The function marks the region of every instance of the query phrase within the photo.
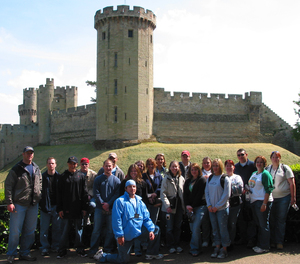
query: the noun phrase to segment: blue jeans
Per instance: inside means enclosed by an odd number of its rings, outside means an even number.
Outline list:
[[[202,221],[202,227],[201,225],[202,233],[202,241],[205,242],[209,243],[211,235],[211,225],[208,210],[206,214],[205,213]]]
[[[281,198],[274,198],[274,199],[271,210],[270,217],[271,242],[274,243],[279,244],[283,244],[284,240],[285,233],[286,221],[287,216],[290,206],[291,199],[291,195],[290,194],[286,196]]]
[[[267,251],[270,247],[270,234],[269,221],[270,211],[272,206],[272,202],[268,202],[267,205],[266,210],[263,212],[260,211],[263,202],[262,200],[258,200],[250,204],[253,212],[253,216],[257,226],[258,226],[258,233],[257,246],[263,249],[267,249]]]
[[[19,254],[22,256],[28,255],[35,240],[35,231],[37,223],[38,211],[38,204],[31,206],[22,206],[14,203],[16,212],[10,214],[10,219],[9,236],[7,256],[17,256],[17,247],[19,244],[19,238],[20,240],[20,247]],[[20,237],[21,234],[21,239]]]
[[[40,241],[41,245],[40,249],[43,250],[49,250],[50,248],[50,244],[48,238],[50,223],[52,219],[52,243],[51,247],[54,251],[59,249],[59,243],[61,236],[62,231],[61,230],[61,219],[56,211],[56,206],[51,207],[51,213],[46,213],[42,211],[40,211]]]
[[[230,239],[228,229],[228,222],[229,208],[225,208],[227,209],[220,210],[215,213],[209,212],[210,219],[212,227],[213,233],[213,240],[216,246],[217,245],[221,245],[221,243],[223,247],[228,247],[230,244]]]
[[[114,249],[114,236],[112,228],[112,216],[110,212],[110,214],[106,214],[102,209],[96,208],[95,207],[94,220],[94,226],[91,238],[90,253],[91,254],[95,254],[98,250],[100,242],[101,234],[103,230],[104,223],[106,224],[105,233],[105,241],[103,249],[103,251],[107,253],[111,253]]]
[[[154,206],[149,204],[148,206],[148,210],[150,215],[150,217],[153,223],[156,225],[157,220],[158,218],[160,207],[154,207]]]
[[[206,215],[208,215],[208,210],[206,205],[205,205],[194,208],[193,210],[195,218],[193,222],[188,225],[190,225],[190,229],[192,233],[192,235],[190,243],[190,253],[195,254],[199,254],[201,251],[202,242],[201,241],[201,225]]]
[[[228,230],[230,238],[231,243],[233,244],[235,240],[236,232],[236,226],[238,217],[241,207],[241,205],[237,205],[239,206],[230,207],[229,209],[228,226]]]
[[[132,246],[135,242],[135,240],[140,240],[141,237],[147,235],[148,235],[149,238],[148,232],[149,233],[147,229],[143,228],[142,231],[143,233],[138,237],[130,241],[125,241],[124,245],[122,246],[121,247],[118,243],[118,254],[107,255],[106,257],[102,257],[99,261],[101,262],[122,263],[128,263],[130,259],[130,253]],[[155,235],[155,239],[153,240],[149,240],[149,244],[148,245],[146,254],[151,255],[157,255],[159,251],[160,243],[160,230],[158,226],[155,226],[154,235]]]
[[[69,238],[69,233],[72,222],[73,223],[75,228],[75,242],[74,247],[76,247],[78,252],[79,251],[81,250],[85,247],[83,243],[82,242],[82,234],[83,232],[82,219],[61,219],[61,228],[62,232],[61,237],[59,244],[59,252],[61,252],[67,249],[68,248]]]

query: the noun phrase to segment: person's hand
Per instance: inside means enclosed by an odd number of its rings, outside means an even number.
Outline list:
[[[8,204],[7,206],[7,210],[12,213],[18,212],[14,210],[16,209],[15,208],[14,204]]]
[[[123,246],[125,241],[124,238],[125,237],[119,237],[118,236],[117,241],[120,246]]]
[[[262,212],[266,211],[267,205],[266,204],[262,204],[261,209],[260,207],[260,212]]]
[[[109,210],[109,204],[107,203],[103,203],[102,206],[103,210],[108,212]]]
[[[154,240],[155,238],[155,236],[153,232],[149,232],[149,238],[150,240]]]
[[[156,193],[152,193],[151,196],[153,199],[157,197],[157,194]]]
[[[168,213],[172,213],[172,211],[171,207],[169,207],[166,209]]]
[[[291,197],[291,205],[295,204],[296,202],[296,197],[292,196]]]
[[[209,212],[214,212],[212,210],[212,206],[209,206],[208,209]]]
[[[212,212],[215,213],[216,213],[218,209],[216,207],[212,207]]]
[[[59,212],[59,216],[62,220],[64,215],[63,211],[61,211]]]
[[[189,205],[187,205],[186,208],[190,213],[193,211],[193,207]]]

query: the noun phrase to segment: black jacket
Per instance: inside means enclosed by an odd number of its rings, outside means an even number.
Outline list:
[[[58,181],[57,196],[57,212],[63,211],[64,215],[64,218],[71,219],[80,219],[82,216],[82,211],[87,210],[88,208],[88,194],[85,182],[85,175],[78,170],[73,173],[71,173],[68,169],[61,174]]]

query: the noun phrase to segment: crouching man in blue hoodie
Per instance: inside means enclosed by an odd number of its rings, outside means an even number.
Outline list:
[[[133,180],[128,180],[125,185],[125,193],[114,202],[112,213],[112,226],[114,234],[117,240],[118,248],[118,254],[103,254],[99,261],[101,262],[124,263],[129,263],[131,249],[134,244],[134,239],[141,239],[144,232],[149,232],[149,238],[150,240],[147,249],[146,258],[147,260],[164,258],[162,254],[158,254],[159,249],[160,233],[159,227],[153,224],[148,211],[140,196],[136,195],[136,182]]]

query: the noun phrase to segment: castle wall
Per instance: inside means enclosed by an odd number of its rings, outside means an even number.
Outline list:
[[[38,143],[38,125],[33,123],[27,126],[23,125],[10,125],[6,124],[0,125],[0,168],[4,167],[7,164],[13,161],[17,157],[21,155],[25,146],[29,145],[32,146],[36,146]]]
[[[95,140],[96,136],[96,104],[91,104],[84,106],[69,108],[67,110],[53,111],[50,118],[51,120],[51,136],[50,145],[76,144],[91,144]]]
[[[153,133],[159,141],[172,143],[209,143],[252,142],[258,142],[261,140],[260,133],[260,127],[259,110],[261,106],[261,93],[257,92],[246,93],[244,98],[240,95],[228,95],[227,99],[224,94],[211,94],[210,98],[206,93],[194,93],[189,97],[189,93],[179,92],[175,92],[172,97],[170,92],[166,92],[161,88],[154,88],[154,118]]]

